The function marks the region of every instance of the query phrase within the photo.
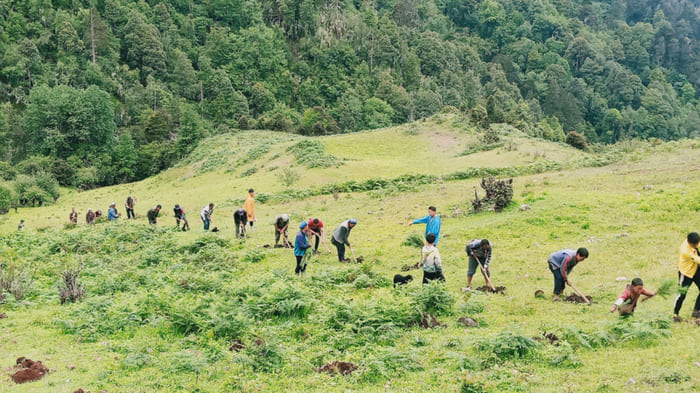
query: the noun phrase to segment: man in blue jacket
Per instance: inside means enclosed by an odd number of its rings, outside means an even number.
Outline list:
[[[295,274],[299,275],[305,272],[307,262],[305,259],[306,250],[312,246],[307,239],[307,235],[309,231],[307,221],[303,221],[299,226],[300,230],[297,234],[295,239],[295,243],[294,254],[296,259],[296,263]]]
[[[554,301],[558,301],[560,296],[564,290],[565,284],[572,285],[568,278],[568,275],[578,263],[586,259],[589,255],[588,250],[582,247],[577,250],[569,249],[560,250],[551,254],[548,259],[549,268],[554,277]]]
[[[428,234],[431,233],[435,235],[435,240],[434,245],[437,245],[440,237],[441,219],[436,213],[436,207],[431,205],[428,209],[428,215],[422,218],[414,220],[413,222],[409,223],[409,225],[425,223],[426,225],[425,234],[426,238]]]
[[[117,212],[116,206],[116,202],[112,202],[109,207],[108,212],[108,220],[113,221],[120,217],[120,213]]]

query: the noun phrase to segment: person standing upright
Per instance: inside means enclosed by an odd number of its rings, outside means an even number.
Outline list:
[[[77,225],[78,219],[78,214],[75,208],[73,207],[71,212],[69,216],[69,220],[71,224],[76,225]]]
[[[214,205],[213,203],[209,203],[208,205],[204,207],[200,214],[200,217],[203,223],[204,231],[209,231],[210,225],[212,220],[211,216],[213,213],[214,209]]]
[[[436,207],[431,205],[428,209],[428,215],[422,218],[414,220],[413,222],[409,223],[409,225],[425,223],[426,225],[424,237],[431,233],[435,235],[435,240],[434,245],[438,244],[440,236],[441,222],[441,217],[436,214]]]
[[[245,200],[244,204],[244,208],[247,213],[248,223],[250,224],[251,230],[255,230],[253,226],[255,221],[256,221],[255,216],[255,206],[254,189],[250,188],[248,192],[248,195]]]
[[[127,212],[127,219],[134,219],[135,217],[134,209],[136,201],[132,196],[128,196],[125,203],[125,208]]]
[[[700,256],[698,250],[700,243],[700,235],[696,232],[690,232],[687,236],[680,248],[678,279],[681,289],[674,303],[674,321],[681,321],[679,313],[686,296],[688,288],[694,283],[696,287],[700,290],[700,269],[697,268],[700,263]],[[693,318],[700,318],[700,292],[696,299],[693,312],[691,314]]]

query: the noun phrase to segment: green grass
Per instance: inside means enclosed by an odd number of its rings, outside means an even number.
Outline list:
[[[629,148],[619,163],[515,177],[513,205],[501,213],[468,214],[477,179],[438,182],[391,193],[340,193],[257,205],[258,223],[245,242],[234,241],[231,214],[249,186],[267,193],[280,193],[284,188],[266,168],[292,164],[295,158],[285,151],[301,137],[255,131],[241,135],[218,136],[211,143],[227,164],[200,172],[207,155],[199,150],[181,166],[142,182],[79,193],[66,190],[55,206],[14,211],[1,218],[0,262],[32,267],[35,281],[27,299],[17,303],[10,297],[0,308],[9,318],[0,320],[0,366],[7,369],[19,355],[42,361],[54,370],[39,382],[16,386],[6,378],[0,382],[0,391],[27,392],[118,391],[141,392],[223,391],[368,392],[458,391],[467,373],[477,389],[483,381],[486,391],[554,392],[698,391],[698,327],[689,323],[666,326],[674,296],[641,302],[632,320],[622,321],[607,311],[625,284],[614,281],[617,276],[643,277],[646,287],[654,291],[676,276],[677,249],[700,209],[700,186],[690,174],[698,172],[700,153],[689,141]],[[538,160],[527,149],[547,151],[545,159],[564,163],[601,158],[538,140],[528,140],[514,132],[503,138],[522,139],[517,151],[493,150],[457,158],[475,134],[434,122],[418,123],[417,136],[406,136],[400,128],[321,138],[327,153],[346,160],[339,168],[297,168],[303,175],[296,189],[337,182],[420,173],[442,175],[474,167],[523,165]],[[341,264],[327,252],[313,258],[304,277],[294,277],[294,256],[287,250],[261,247],[273,243],[272,219],[283,212],[292,216],[292,237],[301,218],[320,217],[330,231],[342,220],[355,216],[360,222],[350,236],[356,255],[366,257],[363,265]],[[425,215],[428,205],[436,205],[443,220],[440,247],[447,281],[445,288],[420,286],[421,271],[412,271],[414,281],[400,290],[393,290],[390,279],[404,265],[418,262],[418,250],[401,244],[418,229],[406,226],[410,219]],[[592,255],[570,275],[576,287],[595,298],[592,306],[551,302],[552,277],[546,266],[547,254],[560,248],[586,246]],[[506,296],[460,292],[466,281],[467,260],[463,244],[475,237],[488,238],[495,247],[491,269],[495,285],[506,285]],[[71,207],[105,207],[114,199],[120,204],[129,192],[137,196],[139,220],[62,230]],[[87,292],[83,302],[59,306],[58,293],[61,272],[80,263]],[[248,153],[224,150],[224,146],[248,138],[269,141],[270,149],[257,148],[244,166],[238,161]],[[220,234],[202,234],[197,213],[210,200],[219,206],[213,216]],[[359,369],[347,377],[316,373],[316,369],[334,360],[356,363]],[[173,231],[172,204],[183,204],[194,230],[186,233]],[[146,208],[162,202],[165,214],[155,230],[144,223]],[[560,347],[530,341],[544,332],[553,332],[565,340]],[[417,324],[424,312],[432,313],[443,326],[425,330]],[[697,292],[692,287],[681,314],[688,318]],[[456,321],[466,315],[480,322],[478,328],[466,328]],[[27,232],[16,234],[15,227],[20,215],[27,220]],[[233,338],[246,344],[240,352],[228,351]],[[243,180],[238,175],[253,165],[260,169]],[[534,290],[543,289],[548,297],[536,300]],[[531,210],[516,209],[525,202]],[[636,385],[624,385],[632,377]]]

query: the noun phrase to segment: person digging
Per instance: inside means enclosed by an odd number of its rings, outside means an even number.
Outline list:
[[[617,310],[620,316],[628,316],[633,314],[637,305],[639,299],[641,295],[645,296],[642,300],[642,302],[656,295],[656,293],[647,291],[643,286],[643,282],[641,278],[634,278],[629,285],[627,285],[610,310],[611,313]]]
[[[283,214],[277,216],[274,221],[273,225],[275,229],[275,242],[274,246],[277,247],[281,236],[283,237],[284,245],[286,247],[292,247],[288,237],[289,216],[287,214]]]
[[[326,237],[323,222],[317,218],[313,218],[307,222],[309,229],[311,235],[315,237],[315,244],[313,253],[318,254],[319,241],[322,242],[329,253],[331,253],[330,249],[327,244],[325,240]]]
[[[588,302],[587,298],[574,287],[568,278],[568,276],[576,265],[586,259],[590,255],[587,249],[582,247],[577,250],[568,249],[560,250],[549,255],[548,262],[548,266],[554,277],[554,294],[553,301],[559,301],[560,295],[564,292],[565,285],[569,285],[576,292]]]
[[[467,285],[466,290],[471,290],[472,279],[478,267],[480,269],[487,283],[493,290],[493,285],[490,280],[490,273],[489,266],[492,254],[492,248],[490,242],[486,239],[474,239],[466,245],[465,250],[469,258],[467,277]]]
[[[331,243],[337,248],[338,258],[339,262],[349,262],[349,259],[345,259],[345,245],[352,250],[349,240],[350,231],[357,225],[357,219],[349,219],[340,224],[335,230],[331,238]]]

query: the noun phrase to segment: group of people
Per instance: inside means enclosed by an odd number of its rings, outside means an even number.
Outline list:
[[[329,251],[323,222],[318,217],[303,221],[299,224],[299,230],[292,245],[288,238],[290,219],[289,214],[280,214],[273,220],[275,247],[282,241],[284,247],[293,248],[296,261],[295,273],[299,275],[305,272],[310,256],[318,253],[319,244],[323,243]],[[421,250],[420,260],[418,265],[423,271],[423,284],[434,280],[445,281],[438,243],[440,239],[441,219],[435,206],[429,206],[427,216],[411,221],[408,225],[425,224],[424,245]],[[700,291],[700,250],[700,235],[696,232],[691,232],[680,246],[678,281],[680,291],[674,302],[674,320],[680,321],[679,313],[686,296],[687,289],[694,283]],[[563,249],[550,254],[547,262],[554,281],[553,300],[557,302],[567,285],[575,289],[569,278],[573,268],[590,256],[586,248],[582,247],[577,249]],[[465,251],[469,259],[467,274],[467,286],[462,290],[471,290],[473,277],[479,270],[490,285],[490,264],[492,257],[492,243],[487,239],[473,239],[466,244]],[[641,278],[634,278],[625,288],[615,302],[610,311],[617,311],[622,315],[628,315],[633,313],[641,296],[645,296],[643,301],[657,294],[645,289]],[[246,230],[248,226],[254,231],[255,215],[255,192],[250,188],[242,208],[237,209],[233,214],[236,237],[246,237]],[[332,233],[331,242],[336,247],[338,262],[350,262],[346,255],[346,247],[355,256],[349,240],[351,231],[357,224],[357,219],[351,218],[340,223]],[[217,227],[211,228],[214,204],[210,203],[201,210],[200,217],[205,231],[218,231]],[[173,211],[178,229],[186,231],[190,228],[184,208],[179,204],[175,204]],[[86,224],[93,224],[101,218],[102,210],[89,208],[85,216]],[[150,224],[157,224],[162,205],[157,205],[148,210],[146,215]],[[136,199],[129,195],[125,203],[128,219],[134,219]],[[107,219],[111,221],[117,220],[121,216],[114,202],[109,205]],[[696,299],[692,314],[692,318],[700,318],[700,293]],[[69,216],[70,223],[78,224],[78,213],[74,207]],[[24,220],[21,220],[18,229],[24,229]],[[312,246],[313,237],[315,244],[311,253],[307,252]]]

